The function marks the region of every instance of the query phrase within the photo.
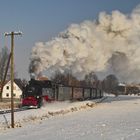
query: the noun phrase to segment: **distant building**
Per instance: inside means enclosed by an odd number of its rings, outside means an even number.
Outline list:
[[[20,79],[15,79],[13,85],[13,90],[14,98],[21,98],[23,87],[22,83]],[[4,85],[2,94],[2,98],[11,98],[11,80],[9,81]]]

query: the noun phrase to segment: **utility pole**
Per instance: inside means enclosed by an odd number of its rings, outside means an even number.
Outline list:
[[[20,32],[15,32],[11,31],[13,32],[3,34],[6,36],[11,36],[11,127],[14,128],[14,95],[13,91],[14,77],[14,36],[17,35],[22,35],[22,33]]]

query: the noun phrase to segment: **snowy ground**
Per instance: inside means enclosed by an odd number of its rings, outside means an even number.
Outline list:
[[[6,125],[5,120],[3,115],[0,115],[0,139],[5,140],[27,140],[31,139],[36,140],[91,140],[140,140],[140,97],[136,96],[120,96],[118,97],[110,96],[101,103],[96,105],[94,101],[90,101],[75,103],[68,103],[70,102],[52,104],[44,106],[40,109],[26,111],[15,113],[16,129],[6,129]],[[10,118],[10,113],[5,116],[8,121]]]

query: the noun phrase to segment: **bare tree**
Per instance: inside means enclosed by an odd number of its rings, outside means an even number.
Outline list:
[[[11,56],[9,51],[7,47],[3,47],[1,51],[0,52],[0,83],[1,87],[0,98],[2,101],[2,93],[3,87],[6,81],[10,80],[10,76],[11,78],[10,73],[11,73],[10,70],[10,62],[9,64],[10,60],[10,56]],[[13,72],[15,73],[14,76],[17,77],[17,72]]]
[[[96,87],[97,81],[98,83],[98,78],[96,74],[93,72],[90,73],[86,75],[84,80],[86,85],[89,86]]]
[[[64,85],[79,86],[85,86],[96,87],[98,83],[99,80],[98,79],[97,75],[93,72],[92,72],[85,76],[85,79],[81,80],[81,81],[79,80],[75,77],[68,71],[64,73],[63,74],[57,71],[53,77],[52,76],[51,80],[57,83],[60,83]]]
[[[59,83],[65,85],[73,85],[78,86],[80,84],[79,81],[80,80],[76,80],[78,79],[72,75],[72,74],[67,72],[62,74],[63,73],[61,73],[57,71],[53,77],[52,76],[51,80],[57,83]]]
[[[7,63],[9,55],[9,52],[7,47],[3,47],[0,53],[0,81],[2,82],[6,68]]]
[[[118,80],[116,76],[114,75],[108,75],[103,81],[103,87],[105,92],[112,93],[117,85],[118,85]]]
[[[25,87],[28,83],[28,82],[25,78],[20,81],[22,81],[22,85]]]

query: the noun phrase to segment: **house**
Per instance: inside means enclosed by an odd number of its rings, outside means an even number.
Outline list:
[[[21,98],[23,88],[22,83],[20,79],[15,79],[13,85],[13,90],[14,98]],[[11,98],[11,80],[9,81],[4,85],[2,94],[2,98]]]

